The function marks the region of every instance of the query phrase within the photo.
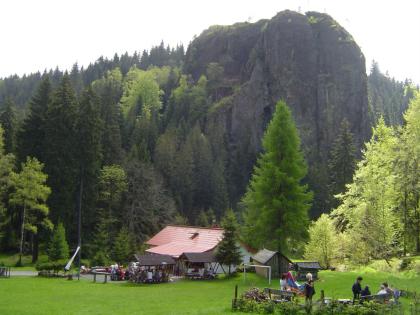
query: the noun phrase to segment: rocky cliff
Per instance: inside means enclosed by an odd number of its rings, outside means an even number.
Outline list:
[[[224,131],[229,159],[228,163],[237,166],[228,168],[235,183],[242,183],[231,188],[231,192],[238,200],[244,191],[257,156],[261,149],[261,141],[265,128],[271,117],[276,102],[280,99],[284,99],[291,108],[301,136],[303,148],[309,164],[308,180],[311,188],[317,193],[312,215],[325,211],[326,189],[328,175],[326,168],[331,144],[343,119],[348,119],[357,142],[360,147],[369,135],[367,80],[364,56],[350,34],[328,15],[310,11],[304,15],[290,11],[282,11],[270,20],[262,20],[256,23],[242,23],[229,26],[214,26],[205,31],[189,45],[184,70],[196,79],[205,72],[209,63],[218,63],[224,70],[222,93],[217,96],[208,118],[208,124]]]

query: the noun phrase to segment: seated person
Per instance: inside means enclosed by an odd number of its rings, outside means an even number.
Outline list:
[[[153,282],[153,273],[150,269],[147,273],[147,282]]]
[[[390,288],[387,282],[384,282],[383,285],[387,293],[391,295],[392,296],[394,295],[394,291]]]
[[[288,285],[287,284],[287,278],[286,274],[282,274],[280,281],[280,290],[287,290]]]
[[[378,295],[386,295],[388,294],[387,290],[386,290],[384,285],[382,284],[380,287],[380,289],[377,294]]]
[[[360,296],[362,297],[371,295],[371,293],[369,289],[369,286],[365,286],[365,288],[360,292]]]

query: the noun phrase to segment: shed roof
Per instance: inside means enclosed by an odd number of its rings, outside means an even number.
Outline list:
[[[321,269],[319,262],[298,262],[294,263],[299,267],[297,268],[308,269]]]
[[[173,257],[179,257],[183,252],[196,253],[206,252],[214,249],[219,243],[222,240],[224,231],[222,228],[206,228],[186,226],[180,226],[168,225],[162,230],[145,243],[151,246],[153,246],[146,251],[150,253],[169,255]]]
[[[188,261],[194,263],[207,263],[216,262],[216,259],[212,251],[209,252],[195,253],[184,253],[179,257],[182,258],[183,258]]]
[[[252,259],[262,264],[266,264],[271,258],[277,254],[281,255],[283,257],[290,262],[292,262],[287,257],[280,253],[276,251],[272,251],[265,249],[261,249],[261,250],[257,252],[253,257],[252,255]]]
[[[169,255],[151,254],[140,255],[136,254],[135,256],[141,267],[142,266],[151,266],[170,265],[174,265],[175,263],[174,259],[170,256]]]

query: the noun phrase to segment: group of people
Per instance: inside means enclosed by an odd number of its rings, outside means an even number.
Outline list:
[[[111,265],[110,270],[111,276],[111,280],[115,281],[119,281],[128,280],[129,278],[129,273],[128,269],[124,270],[122,265],[118,265],[117,263],[113,265]]]
[[[130,272],[130,276],[129,280],[136,283],[155,283],[168,282],[169,280],[169,275],[165,269],[164,268],[146,267],[142,266],[137,268],[133,268],[132,272]]]
[[[312,304],[312,299],[315,294],[315,289],[313,277],[311,273],[306,274],[306,281],[304,284],[300,284],[296,281],[291,268],[287,273],[282,274],[280,281],[280,289],[284,291],[292,291],[298,294],[304,294],[306,303],[309,308]]]
[[[352,287],[353,297],[353,302],[360,299],[361,298],[372,295],[372,294],[368,285],[366,285],[362,290],[362,283],[363,279],[360,275],[356,280]],[[387,282],[383,282],[380,286],[380,288],[376,295],[386,295],[389,297],[394,297],[399,294],[399,291],[390,287]]]

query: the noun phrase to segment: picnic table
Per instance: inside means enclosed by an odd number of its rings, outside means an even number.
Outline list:
[[[378,294],[376,295],[370,295],[364,296],[360,298],[360,302],[369,301],[373,301],[375,302],[384,304],[390,301],[390,300],[393,296],[390,294]]]
[[[96,277],[99,273],[99,275],[104,275],[104,282],[102,283],[107,283],[107,277],[112,275],[110,274],[112,273],[106,272],[98,272],[94,271],[92,272],[93,276],[93,280],[94,284],[96,281]]]
[[[268,288],[264,288],[264,292],[269,295],[270,300],[274,301],[276,303],[282,302],[286,302],[293,301],[297,294],[296,293],[296,292],[284,290],[280,290]]]

